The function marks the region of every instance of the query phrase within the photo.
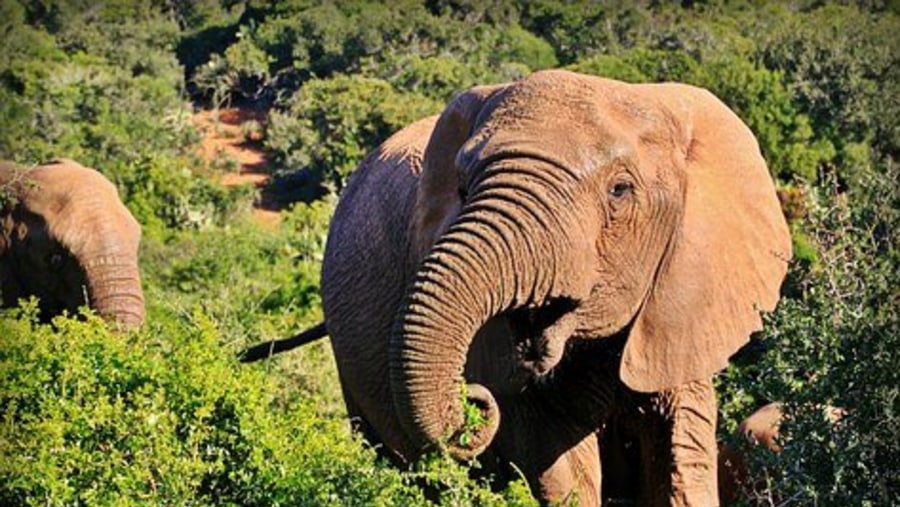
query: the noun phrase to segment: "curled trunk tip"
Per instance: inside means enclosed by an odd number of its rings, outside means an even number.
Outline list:
[[[500,421],[500,413],[497,403],[490,391],[480,384],[467,384],[461,402],[463,406],[463,422],[454,433],[450,435],[446,442],[448,452],[456,459],[462,461],[470,461],[482,453],[493,440],[499,427]]]

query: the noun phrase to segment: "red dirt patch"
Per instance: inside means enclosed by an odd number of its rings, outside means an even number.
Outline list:
[[[201,110],[194,114],[191,120],[202,136],[199,146],[199,154],[214,165],[226,168],[233,167],[231,171],[222,173],[219,182],[225,186],[252,185],[261,190],[260,197],[254,204],[253,215],[263,225],[275,227],[280,223],[279,205],[264,189],[270,177],[265,153],[251,143],[261,140],[261,128],[266,122],[266,112],[258,109],[237,107],[215,110]],[[242,125],[253,120],[259,124],[257,130],[249,130],[245,137]]]

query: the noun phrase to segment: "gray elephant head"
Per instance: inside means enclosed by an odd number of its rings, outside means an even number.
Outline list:
[[[539,375],[553,368],[571,341],[601,339],[623,332],[628,334],[618,376],[632,390],[651,392],[712,376],[761,324],[760,311],[774,308],[791,253],[791,241],[769,174],[752,133],[728,108],[705,90],[677,84],[633,85],[561,71],[544,71],[509,85],[475,88],[457,97],[440,116],[427,148],[418,193],[414,236],[423,259],[399,315],[391,341],[391,384],[395,407],[406,432],[422,446],[446,441],[452,454],[465,458],[480,452],[492,439],[498,412],[492,394],[480,385],[465,386],[463,374],[468,349],[476,332],[490,319],[505,318],[517,335],[524,362]],[[465,424],[463,396],[485,413],[488,423],[467,440],[455,437]]]
[[[0,189],[5,200],[0,215],[0,293],[5,305],[15,305],[18,298],[33,295],[39,297],[42,317],[49,318],[65,310],[73,312],[81,305],[88,303],[105,319],[126,326],[139,326],[144,320],[144,303],[137,261],[141,231],[139,225],[119,199],[116,187],[98,172],[69,160],[57,160],[45,165],[29,168],[6,162],[0,164]]]

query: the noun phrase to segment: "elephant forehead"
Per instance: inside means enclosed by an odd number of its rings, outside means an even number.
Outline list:
[[[472,167],[480,160],[510,157],[534,157],[552,162],[568,169],[580,176],[588,175],[616,163],[629,166],[636,164],[639,156],[639,139],[632,128],[615,121],[605,119],[600,116],[577,118],[565,115],[556,110],[542,106],[527,113],[515,113],[516,121],[510,121],[506,111],[497,111],[496,115],[474,132],[459,152],[456,161],[458,168],[465,170]],[[592,103],[584,108],[595,108]],[[495,118],[499,121],[491,122]]]
[[[633,85],[564,71],[547,71],[537,73],[511,86],[485,116],[460,154],[462,161],[471,162],[475,159],[500,156],[506,153],[535,153],[579,171],[591,172],[616,161],[636,162],[648,144],[672,148],[674,141],[671,114],[657,101],[636,92]]]
[[[119,200],[117,188],[109,180],[96,170],[82,166],[76,162],[63,159],[54,161],[46,165],[33,168],[27,172],[27,178],[35,184],[28,191],[48,197],[52,196],[54,200],[60,199],[53,205],[58,207],[72,201],[85,200]]]

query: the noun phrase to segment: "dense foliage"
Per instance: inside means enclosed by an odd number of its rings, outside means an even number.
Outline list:
[[[723,439],[754,409],[773,399],[788,403],[782,454],[756,453],[758,467],[775,470],[755,504],[888,505],[900,503],[900,340],[898,283],[900,196],[896,159],[900,145],[899,16],[895,3],[871,2],[602,2],[425,0],[390,3],[355,1],[191,0],[182,2],[121,0],[0,1],[0,158],[31,164],[63,155],[99,169],[117,184],[128,207],[143,225],[142,270],[148,304],[148,326],[123,338],[112,334],[96,319],[56,319],[52,326],[36,322],[33,302],[0,317],[0,505],[402,505],[427,503],[421,485],[441,483],[439,502],[449,505],[531,503],[521,482],[498,494],[467,478],[466,469],[436,456],[413,471],[395,471],[348,432],[328,344],[317,343],[264,366],[239,366],[233,354],[248,344],[290,334],[321,319],[317,280],[327,222],[341,187],[362,157],[397,128],[439,110],[454,93],[471,85],[512,80],[538,69],[560,67],[634,82],[675,80],[707,87],[732,107],[754,131],[773,172],[795,239],[795,257],[781,303],[754,347],[717,378]],[[268,122],[246,128],[260,133],[272,166],[273,188],[286,201],[304,199],[284,211],[278,228],[263,228],[247,214],[256,193],[250,187],[226,188],[217,183],[227,165],[198,156],[199,133],[189,120],[194,108],[230,104],[268,109]],[[834,425],[823,416],[825,406],[842,407],[846,414]]]

